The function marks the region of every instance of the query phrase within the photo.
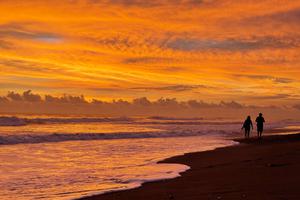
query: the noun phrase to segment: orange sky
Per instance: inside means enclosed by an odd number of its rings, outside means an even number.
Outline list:
[[[250,104],[294,104],[300,100],[300,1],[287,0],[164,0],[143,1],[139,0],[53,0],[49,1],[35,0],[10,0],[0,2],[0,94],[5,94],[9,91],[22,91],[30,89],[37,93],[59,95],[64,93],[73,94],[84,94],[88,97],[107,99],[119,98],[128,99],[145,96],[152,100],[161,97],[175,97],[181,100],[194,99],[209,101],[232,100]]]

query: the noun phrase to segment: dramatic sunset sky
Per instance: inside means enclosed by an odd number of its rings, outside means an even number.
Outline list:
[[[235,101],[247,104],[280,105],[293,105],[300,101],[300,1],[295,0],[118,0],[6,0],[0,2],[0,95],[6,95],[8,91],[22,92],[29,89],[41,95],[48,94],[56,96],[64,94],[79,95],[84,94],[87,99],[95,98],[105,100],[120,99],[130,100],[139,97],[146,97],[153,100],[163,97],[176,98],[180,100],[196,99],[208,102]]]

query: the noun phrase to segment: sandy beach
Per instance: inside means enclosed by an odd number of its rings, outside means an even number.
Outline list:
[[[187,200],[212,199],[253,199],[257,200],[278,199],[283,200],[300,199],[300,193],[299,187],[300,177],[300,134],[282,135],[267,136],[260,140],[253,138],[247,140],[241,139],[237,139],[240,143],[239,145],[203,152],[186,154],[182,156],[175,157],[162,161],[164,163],[179,163],[187,165],[191,167],[191,169],[181,174],[182,176],[174,179],[166,180],[143,184],[140,188],[110,193],[83,198],[82,200],[162,200],[172,199]]]

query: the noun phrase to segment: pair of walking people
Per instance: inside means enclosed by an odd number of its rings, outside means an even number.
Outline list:
[[[256,118],[257,130],[257,134],[258,138],[261,138],[262,136],[263,129],[265,121],[263,117],[263,114],[261,113],[258,114],[260,115]],[[250,133],[251,127],[253,131],[253,124],[250,116],[248,116],[243,125],[242,129],[246,130],[245,131],[245,138],[249,138],[250,137]]]

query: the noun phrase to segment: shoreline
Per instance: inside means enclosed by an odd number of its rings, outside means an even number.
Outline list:
[[[188,152],[186,153],[165,158],[156,162],[156,164],[172,164],[185,166],[186,168],[185,170],[179,171],[179,170],[175,172],[177,176],[165,178],[160,178],[146,181],[142,182],[138,185],[131,187],[126,188],[118,189],[107,191],[96,193],[89,195],[84,196],[73,199],[71,200],[84,200],[92,197],[105,195],[108,194],[112,193],[125,191],[139,188],[143,186],[144,184],[160,182],[161,181],[170,180],[181,177],[183,173],[184,173],[191,169],[191,167],[183,163],[181,163],[167,162],[168,159],[185,156],[187,154],[191,154],[204,152],[209,151],[213,151],[220,148],[233,147],[231,146],[239,145],[239,143],[234,143],[232,144],[227,146],[217,147],[214,149],[206,150],[202,151]],[[239,142],[232,139],[227,139],[233,142]]]
[[[260,185],[268,185],[271,179],[264,179],[260,176],[250,182],[247,178],[254,179],[250,176],[254,172],[259,174],[261,172],[251,169],[248,176],[239,167],[245,163],[260,162],[267,162],[270,158],[277,156],[271,150],[272,149],[282,148],[286,151],[296,148],[297,159],[293,161],[300,167],[300,133],[296,134],[280,135],[273,135],[265,136],[260,140],[254,137],[249,139],[233,139],[233,141],[239,142],[239,144],[230,146],[222,147],[211,150],[200,152],[187,153],[183,155],[176,156],[159,161],[158,163],[173,164],[182,164],[191,168],[181,173],[176,178],[153,181],[143,183],[139,187],[120,190],[78,198],[78,200],[101,200],[150,199],[220,199],[224,198],[237,199],[269,199],[269,196],[260,192],[258,188],[253,188],[253,181]],[[292,160],[286,160],[286,162],[271,162],[264,165],[269,169],[277,168],[281,170],[291,165]],[[280,199],[298,199],[300,196],[300,191],[290,188],[286,194],[277,195]],[[232,184],[228,184],[234,176],[230,176],[227,171],[234,173],[243,175],[243,177],[235,177],[235,187]],[[296,176],[292,177],[291,182],[295,181],[295,185],[290,187],[295,187],[300,180],[300,174],[294,171]],[[245,155],[251,154],[259,158],[253,159],[249,158],[247,159],[235,154],[243,154],[243,151]],[[257,154],[257,150],[263,150],[265,158],[260,158]],[[234,166],[232,163],[233,160],[239,160],[242,162]],[[247,183],[252,186],[250,191],[245,190]],[[186,186],[192,183],[194,184],[198,182],[199,186]],[[286,173],[291,174],[291,169],[285,169]],[[225,160],[221,157],[229,154],[232,158],[227,156]],[[282,182],[282,180],[276,179],[270,182],[276,181]],[[240,186],[240,189],[232,189],[234,188]],[[215,174],[210,172],[217,170]],[[285,182],[289,182],[289,180],[284,179]],[[231,170],[229,165],[233,165]],[[246,178],[246,183],[242,178]],[[273,190],[276,191],[276,186]],[[229,191],[227,187],[231,188]]]

